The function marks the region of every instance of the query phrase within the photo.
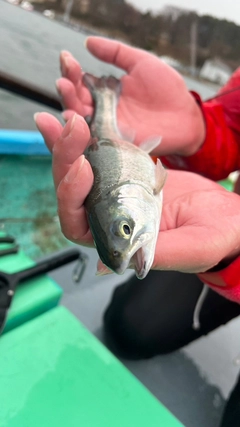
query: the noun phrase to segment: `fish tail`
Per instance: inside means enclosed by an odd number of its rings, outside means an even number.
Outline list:
[[[117,98],[119,98],[121,91],[121,81],[113,76],[103,76],[99,78],[89,73],[85,73],[83,77],[83,81],[84,85],[88,88],[94,98],[95,98],[97,92],[101,91],[105,89],[109,89],[113,92],[114,92]]]

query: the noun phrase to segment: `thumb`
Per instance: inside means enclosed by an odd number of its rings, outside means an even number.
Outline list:
[[[223,256],[218,249],[222,247],[221,243],[213,239],[209,239],[209,233],[207,229],[205,231],[201,226],[184,226],[176,229],[164,231],[160,231],[156,247],[154,260],[152,268],[158,270],[170,270],[191,273],[198,273],[206,271],[219,263]]]
[[[132,71],[131,70],[143,55],[145,55],[144,51],[131,47],[127,45],[114,40],[110,40],[102,37],[96,37],[92,36],[87,38],[86,43],[87,49],[95,56],[99,59],[108,63],[110,63],[128,72]]]

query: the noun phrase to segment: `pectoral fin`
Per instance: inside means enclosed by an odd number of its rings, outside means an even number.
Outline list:
[[[157,159],[156,167],[155,172],[155,183],[154,194],[159,194],[163,187],[165,183],[167,177],[167,173],[160,160],[161,159]]]
[[[110,269],[106,267],[100,259],[98,259],[97,268],[97,270],[96,275],[99,276],[103,276],[108,275],[113,273],[114,272],[110,270]]]
[[[143,141],[139,146],[142,150],[148,153],[151,153],[154,149],[158,147],[161,142],[162,138],[163,137],[153,137]]]
[[[119,122],[118,120],[118,124],[117,124],[119,132],[122,138],[123,139],[129,142],[134,143],[135,138],[136,136],[136,132],[122,123],[121,121]]]

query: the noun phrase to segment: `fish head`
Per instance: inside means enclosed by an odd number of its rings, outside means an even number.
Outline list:
[[[129,214],[119,216],[112,224],[110,231],[110,235],[111,259],[112,267],[114,267],[114,271],[119,274],[123,274],[128,267],[134,268],[136,274],[139,279],[143,279],[147,274],[151,267],[155,250],[156,240],[156,231],[155,224],[149,221],[149,218],[142,212],[136,219],[129,208]]]
[[[127,198],[124,202],[121,199],[121,204],[112,202],[110,205],[98,206],[99,211],[102,210],[101,214],[96,215],[95,220],[90,222],[90,226],[98,253],[103,263],[114,272],[118,274],[123,274],[128,267],[134,268],[137,278],[142,279],[146,276],[152,265],[154,257],[156,243],[158,235],[160,222],[159,205],[153,203],[149,206],[145,201],[137,199],[131,199]]]

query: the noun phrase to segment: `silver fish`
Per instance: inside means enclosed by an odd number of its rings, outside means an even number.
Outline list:
[[[159,159],[156,165],[148,153],[159,144],[160,139],[150,140],[141,144],[140,148],[123,138],[118,128],[116,114],[118,100],[121,90],[121,82],[113,76],[98,78],[86,73],[83,79],[84,84],[90,91],[95,103],[95,114],[90,124],[91,140],[85,154],[92,167],[94,175],[94,184],[85,202],[89,224],[100,259],[110,269],[118,274],[123,274],[129,266],[134,267],[138,279],[144,279],[152,266],[159,230],[162,207],[162,190],[166,177],[166,172]]]

